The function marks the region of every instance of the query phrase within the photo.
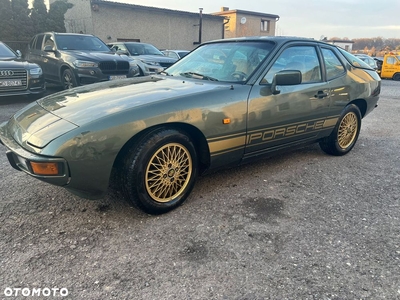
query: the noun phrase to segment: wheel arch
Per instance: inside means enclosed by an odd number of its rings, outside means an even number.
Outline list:
[[[205,137],[201,131],[197,128],[189,124],[179,123],[167,123],[163,124],[159,124],[143,130],[132,137],[126,142],[117,155],[114,161],[113,168],[118,167],[120,163],[122,163],[123,159],[127,154],[130,149],[139,143],[142,139],[150,134],[156,130],[161,128],[168,129],[174,129],[182,131],[187,134],[193,143],[197,153],[199,159],[198,164],[199,174],[205,173],[203,172],[208,169],[210,164],[210,151]]]
[[[73,71],[70,66],[66,65],[62,65],[59,72],[59,79],[60,83],[62,83],[62,79],[63,73],[66,69],[69,69],[75,77],[75,75]]]
[[[357,99],[352,101],[348,104],[353,104],[357,106],[360,111],[362,119],[365,115],[367,110],[367,102],[363,99]]]

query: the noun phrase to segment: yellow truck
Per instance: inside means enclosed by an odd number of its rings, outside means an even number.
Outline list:
[[[400,81],[400,55],[398,54],[390,53],[385,55],[383,59],[381,68],[380,73],[381,78],[393,79],[394,80]]]

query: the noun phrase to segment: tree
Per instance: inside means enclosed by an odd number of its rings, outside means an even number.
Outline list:
[[[67,2],[67,0],[57,0],[50,5],[50,8],[48,13],[47,24],[49,30],[57,32],[66,32],[65,23],[64,25],[65,18],[64,16],[68,9],[72,8],[73,6],[72,4]]]
[[[33,27],[33,23],[29,16],[30,14],[30,10],[28,7],[28,0],[12,0],[11,4],[12,10],[12,18],[13,20],[12,25],[14,26],[15,30],[13,38],[15,40],[22,41],[29,40],[33,36],[35,32]]]
[[[33,2],[33,6],[31,12],[30,17],[33,23],[35,33],[38,33],[43,32],[48,30],[47,25],[47,8],[44,2],[44,0],[34,0]]]
[[[12,20],[13,13],[10,0],[0,0],[0,8],[1,6],[0,15],[0,19],[2,23],[0,27],[0,40],[10,40],[14,39],[15,33],[15,26],[13,26],[13,18]]]

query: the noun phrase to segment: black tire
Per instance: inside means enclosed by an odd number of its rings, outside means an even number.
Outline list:
[[[70,69],[65,69],[63,72],[61,79],[62,86],[64,90],[70,89],[77,86],[77,82],[75,77],[73,73]]]
[[[122,171],[122,186],[126,196],[135,206],[147,213],[152,214],[158,214],[165,213],[181,205],[187,198],[194,186],[197,175],[197,156],[195,148],[189,137],[185,133],[175,129],[161,128],[144,137],[136,146],[129,151],[124,160]]]
[[[393,77],[393,80],[400,81],[400,73],[396,73]]]
[[[320,146],[323,151],[329,154],[337,156],[341,156],[347,154],[355,145],[359,135],[361,126],[361,114],[359,109],[355,104],[351,104],[346,106],[341,115],[332,133],[327,137],[320,141]]]

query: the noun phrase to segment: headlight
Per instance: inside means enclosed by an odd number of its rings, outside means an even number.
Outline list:
[[[156,66],[160,66],[160,64],[158,62],[146,60],[140,60],[145,64]]]
[[[42,75],[43,73],[41,68],[39,66],[38,68],[34,68],[29,70],[30,75]]]
[[[98,63],[97,62],[87,61],[80,60],[76,60],[73,62],[74,66],[75,66],[79,68],[87,68],[98,67]]]

